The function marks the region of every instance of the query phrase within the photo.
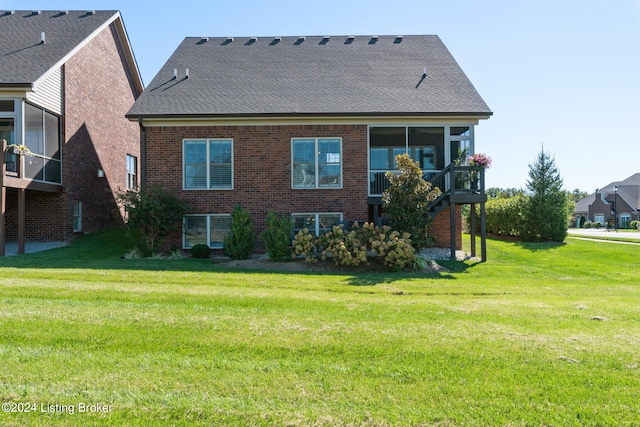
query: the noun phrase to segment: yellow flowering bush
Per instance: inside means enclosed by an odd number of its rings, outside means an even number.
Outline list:
[[[314,234],[311,234],[309,230],[306,228],[297,233],[294,237],[292,245],[293,251],[292,258],[295,258],[299,256],[303,256],[306,262],[314,262],[318,260],[316,247],[318,239]]]
[[[324,260],[331,259],[335,265],[357,266],[363,263],[368,263],[370,256],[377,256],[385,266],[397,271],[412,265],[415,261],[415,250],[412,246],[409,233],[401,234],[387,226],[377,227],[372,223],[365,223],[361,226],[356,222],[350,231],[345,231],[342,225],[334,226],[329,232],[318,238],[305,229],[295,235],[293,243],[294,257],[303,256],[307,262],[314,262],[320,258]]]

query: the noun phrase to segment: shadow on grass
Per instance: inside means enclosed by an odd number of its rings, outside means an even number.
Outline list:
[[[117,228],[81,236],[67,246],[36,253],[0,258],[0,267],[15,268],[62,269],[86,269],[111,270],[210,272],[233,274],[264,274],[318,276],[337,276],[346,277],[346,284],[352,286],[372,286],[391,283],[399,280],[414,279],[455,279],[454,273],[460,273],[475,265],[457,261],[437,261],[443,269],[435,270],[392,272],[381,266],[367,267],[335,267],[331,264],[309,265],[301,269],[291,269],[274,264],[272,269],[266,262],[264,266],[248,268],[241,265],[235,266],[231,263],[214,263],[209,259],[198,259],[190,258],[170,260],[156,260],[152,259],[130,260],[121,257],[131,249],[131,244],[124,236],[123,230]]]
[[[552,241],[538,242],[526,242],[517,240],[513,237],[492,235],[487,238],[488,240],[492,240],[501,242],[510,243],[514,246],[531,252],[545,251],[552,250],[564,247],[567,244],[564,242],[556,242]]]

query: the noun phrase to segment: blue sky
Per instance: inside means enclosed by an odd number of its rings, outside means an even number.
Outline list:
[[[327,0],[312,2],[283,0],[273,1],[132,1],[0,0],[0,10],[120,10],[145,84],[149,83],[185,36],[383,35],[436,34],[440,36],[493,111],[495,116],[476,127],[476,151],[488,153],[493,159],[493,167],[487,172],[487,185],[495,187],[525,187],[529,167],[542,147],[554,156],[568,190],[576,188],[590,192],[611,182],[624,179],[640,170],[640,0],[595,1],[591,0],[535,1],[416,0],[396,1]]]

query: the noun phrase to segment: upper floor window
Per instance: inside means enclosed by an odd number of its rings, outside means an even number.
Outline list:
[[[184,140],[183,145],[183,187],[186,189],[233,189],[233,141],[230,139],[211,139],[199,140]]]
[[[126,167],[127,173],[126,180],[127,190],[136,190],[138,186],[137,181],[137,157],[127,154],[126,161]]]
[[[292,188],[342,188],[342,142],[340,138],[294,138],[292,141]]]

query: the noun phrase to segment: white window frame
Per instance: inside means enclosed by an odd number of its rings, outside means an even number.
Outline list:
[[[73,232],[82,232],[82,201],[74,201],[72,205]]]
[[[210,248],[215,249],[221,249],[223,245],[223,241],[217,242],[211,242],[211,226],[212,222],[211,219],[215,217],[220,217],[231,218],[231,214],[196,214],[192,215],[185,215],[183,218],[183,228],[182,232],[183,240],[183,249],[189,249],[193,246],[187,245],[186,231],[186,217],[206,217],[206,243]]]
[[[314,232],[316,236],[320,236],[320,215],[339,215],[339,221],[343,221],[343,212],[316,212],[314,213],[291,213],[291,218],[295,225],[295,218],[293,217],[299,216],[304,217],[315,216],[315,229],[313,230],[310,229],[309,231]],[[302,229],[294,229],[294,233],[298,233],[296,232]]]
[[[234,189],[234,140],[231,138],[185,138],[182,142],[182,172],[183,190],[191,191],[206,190],[218,190],[225,191]],[[210,143],[215,141],[221,141],[230,142],[231,146],[231,169],[230,173],[231,175],[230,186],[218,187],[211,186],[210,151]],[[206,175],[207,185],[203,188],[191,188],[186,185],[186,142],[204,142],[206,145]]]
[[[343,169],[344,165],[343,156],[343,141],[341,137],[330,137],[296,137],[291,139],[291,188],[296,190],[319,189],[342,189],[344,180],[343,175]],[[340,177],[340,182],[337,184],[320,184],[319,149],[318,145],[320,140],[338,140],[340,147],[339,159]],[[301,141],[304,140],[313,140],[315,145],[314,148],[315,157],[314,172],[314,184],[305,186],[303,185],[296,185],[294,179],[296,172],[295,173],[294,150],[294,145],[296,141]]]
[[[126,158],[126,169],[127,173],[126,178],[126,186],[127,190],[138,190],[137,173],[137,167],[138,163],[137,161],[137,157],[127,153]],[[133,171],[130,167],[132,161],[133,165]]]
[[[605,224],[605,215],[603,214],[594,214],[594,222],[599,222],[603,227]]]

